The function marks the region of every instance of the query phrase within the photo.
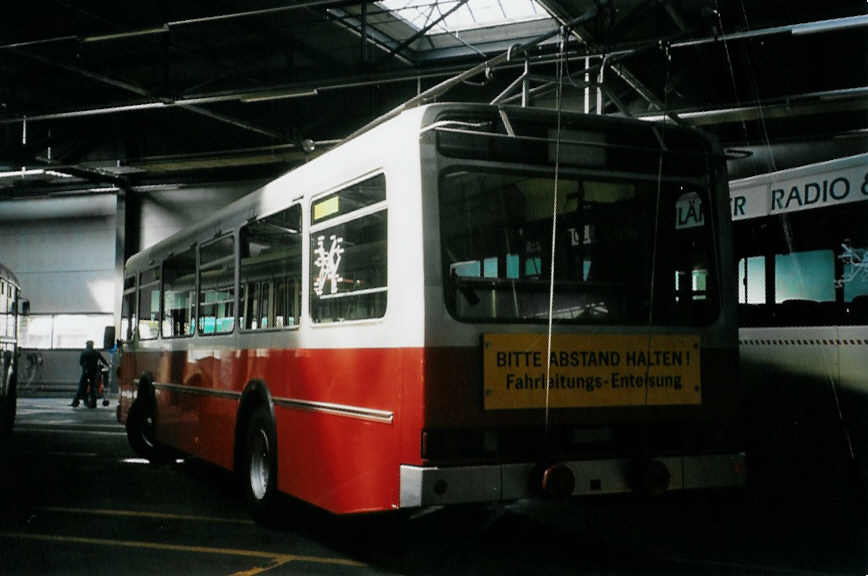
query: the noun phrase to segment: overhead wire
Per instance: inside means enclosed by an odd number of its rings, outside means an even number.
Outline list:
[[[843,437],[846,443],[849,457],[852,462],[857,462],[857,457],[855,447],[849,428],[845,421],[841,404],[837,380],[834,367],[835,361],[829,361],[828,356],[822,353],[821,357],[825,373],[833,398],[836,413]],[[767,151],[767,162],[771,172],[777,171],[767,127],[760,98],[759,89],[755,75],[751,74],[750,77],[753,90],[757,101],[763,140]],[[785,236],[785,241],[790,254],[797,253],[791,226],[785,213],[782,218],[783,229]],[[739,4],[741,9],[745,25],[749,27],[748,15],[743,0],[740,0]],[[799,277],[799,284],[803,286],[807,283],[800,266],[796,265],[795,269]],[[747,60],[749,69],[753,69],[748,53],[744,56]]]
[[[547,352],[546,356],[545,405],[545,432],[547,438],[549,434],[550,419],[551,361],[552,337],[554,298],[556,242],[559,173],[560,154],[562,100],[565,45],[567,38],[566,29],[562,26],[557,72],[556,110],[557,116],[555,142],[554,183],[552,210],[552,234],[551,239],[549,300],[548,321],[546,342]]]
[[[662,181],[664,158],[666,150],[665,137],[668,115],[664,115],[662,119],[662,129],[657,131],[655,127],[655,134],[658,139],[659,148],[654,217],[654,230],[652,236],[652,245],[648,313],[648,327],[647,352],[650,357],[652,347],[653,333],[649,327],[653,326],[654,316],[656,277],[657,266],[659,229],[661,214],[662,190]],[[662,45],[665,60],[664,73],[664,110],[668,110],[668,88],[671,70],[671,54],[668,45]],[[648,405],[648,394],[649,388],[646,384],[644,388],[644,404]],[[650,374],[650,367],[646,365],[645,381],[647,382]],[[643,436],[643,442],[648,439]]]
[[[758,85],[749,53],[745,51],[744,57],[747,64],[749,78],[759,116],[762,141],[766,150],[766,164],[769,172],[776,172],[777,168],[772,148]],[[822,359],[825,369],[826,377],[829,383],[833,398],[837,417],[847,446],[849,456],[852,462],[857,462],[855,449],[849,429],[844,420],[836,379],[833,373],[829,368],[826,355],[822,355]],[[716,13],[729,68],[730,76],[734,91],[738,102],[734,69],[727,43],[718,1],[715,0]],[[793,232],[785,214],[781,220],[785,243],[790,254],[796,253]],[[746,29],[750,31],[750,25],[746,9],[743,0],[739,0],[739,6]],[[799,284],[804,286],[805,280],[800,266],[796,266],[796,272],[799,277]],[[742,120],[742,126],[745,133],[746,144],[751,144],[745,120]]]

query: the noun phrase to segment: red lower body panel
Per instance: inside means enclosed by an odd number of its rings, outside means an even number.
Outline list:
[[[156,387],[156,441],[188,454],[233,470],[234,464],[236,425],[242,393],[250,381],[264,381],[273,399],[278,451],[278,487],[281,491],[337,513],[390,509],[399,505],[399,468],[404,456],[412,456],[411,462],[419,462],[419,451],[423,349],[275,350],[226,350],[187,352],[136,351],[123,357],[120,418],[123,422],[134,397],[133,379],[149,373]]]

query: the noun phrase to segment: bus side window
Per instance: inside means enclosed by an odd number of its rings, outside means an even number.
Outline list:
[[[198,329],[200,334],[220,334],[234,332],[234,294],[235,284],[234,271],[235,267],[234,238],[230,234],[200,247],[199,284],[199,306]]]
[[[386,311],[387,289],[387,219],[385,175],[379,174],[373,177],[348,187],[338,192],[313,201],[311,207],[310,262],[311,269],[310,312],[313,322],[336,322],[383,317]]]
[[[124,290],[122,302],[121,338],[127,341],[131,340],[136,329],[136,276],[129,276],[124,279]]]
[[[7,327],[8,323],[7,318],[7,309],[10,308],[6,298],[5,285],[0,288],[0,337],[7,336],[11,336],[12,334],[7,332]]]
[[[139,306],[138,339],[143,340],[157,339],[159,333],[160,297],[160,276],[162,270],[158,267],[144,272],[140,275]]]
[[[291,328],[299,325],[301,310],[302,251],[302,237],[301,206],[297,204],[282,211],[242,227],[240,235],[240,269],[239,324],[242,330],[259,330],[277,328]]]
[[[164,280],[162,328],[162,337],[170,337],[189,336],[193,334],[195,327],[195,311],[196,255],[195,246],[185,251],[168,257],[164,263],[163,280]]]

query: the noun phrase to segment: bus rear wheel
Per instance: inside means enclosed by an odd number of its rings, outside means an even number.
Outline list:
[[[241,472],[245,496],[251,516],[260,523],[269,524],[274,520],[275,507],[277,495],[277,481],[276,450],[274,424],[266,407],[258,407],[250,417],[246,431]]]
[[[155,442],[153,410],[142,401],[136,399],[131,406],[127,416],[126,425],[126,431],[129,444],[135,453],[155,464],[166,463],[169,458],[167,452]]]

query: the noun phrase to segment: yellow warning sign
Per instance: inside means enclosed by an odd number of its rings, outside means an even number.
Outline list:
[[[484,409],[500,410],[545,408],[547,396],[551,408],[701,404],[700,359],[700,341],[698,335],[596,334],[552,334],[551,354],[547,356],[546,334],[486,334],[483,338],[483,353]],[[546,382],[547,365],[550,361],[549,376]]]

